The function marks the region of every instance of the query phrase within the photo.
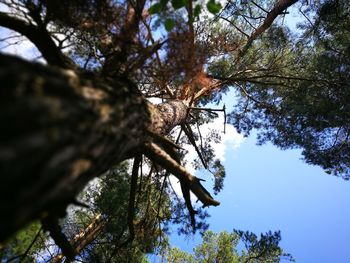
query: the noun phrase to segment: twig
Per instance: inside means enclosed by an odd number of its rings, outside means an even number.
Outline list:
[[[28,247],[21,258],[20,262],[22,262],[25,258],[34,244],[38,238],[42,230],[42,227],[40,227],[40,229],[38,231],[36,235],[29,246]]]
[[[253,1],[251,1],[253,4],[266,13],[267,13],[269,12],[255,2]]]
[[[226,116],[227,118],[226,113],[226,107],[224,103],[223,107],[224,117],[224,135],[226,132]]]
[[[222,16],[217,16],[220,18],[224,20],[234,27],[234,28],[242,34],[246,36],[248,39],[249,37],[249,35],[242,30],[233,23],[228,19]]]
[[[191,107],[189,108],[193,110],[197,110],[212,111],[224,111],[224,109],[219,109],[205,108],[195,107]]]
[[[195,149],[205,169],[209,168],[208,167],[207,164],[204,159],[202,154],[197,145],[194,139],[194,136],[191,128],[189,124],[185,123],[187,124],[182,124],[181,126],[183,130],[187,136],[189,140]]]

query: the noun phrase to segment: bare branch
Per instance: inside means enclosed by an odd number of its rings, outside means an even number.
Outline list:
[[[99,213],[94,216],[94,217],[93,221],[86,227],[76,235],[75,235],[73,239],[70,240],[70,243],[74,249],[74,251],[75,255],[79,255],[84,248],[89,244],[93,242],[103,229],[108,221],[109,221],[109,218],[104,219],[100,213]],[[63,261],[65,254],[64,256],[62,253],[52,258],[52,263],[59,263]]]
[[[57,66],[64,68],[74,68],[74,64],[69,58],[64,55],[56,45],[45,28],[36,26],[29,24],[23,20],[9,15],[9,14],[0,11],[0,26],[2,26],[15,31],[21,34],[29,39],[38,49],[49,64]]]
[[[214,200],[208,191],[200,184],[200,180],[196,177],[191,175],[185,168],[180,165],[158,146],[153,143],[147,143],[144,148],[146,156],[155,162],[159,164],[165,168],[175,176],[181,181],[184,182],[203,204],[203,206],[217,206],[221,203],[215,200]]]
[[[263,22],[253,33],[249,38],[246,44],[240,53],[240,56],[243,56],[248,49],[251,45],[254,40],[262,34],[265,30],[269,28],[278,15],[282,14],[286,9],[298,1],[299,0],[278,0],[270,12],[269,11],[266,18]]]
[[[129,238],[131,241],[133,240],[135,235],[134,228],[134,219],[135,203],[137,184],[139,165],[140,165],[142,156],[141,155],[137,155],[134,159],[134,161],[132,171],[130,187],[129,199],[128,212],[128,216],[127,218],[129,230],[130,235]]]
[[[266,10],[261,6],[255,2],[253,1],[251,1],[253,4],[266,13],[270,13]]]
[[[249,37],[249,35],[242,30],[233,23],[229,19],[222,16],[217,16],[220,18],[224,20],[230,24],[231,25],[242,34],[246,36],[248,39]]]
[[[184,131],[189,140],[195,149],[205,169],[209,168],[203,157],[201,152],[198,147],[194,139],[193,133],[191,128],[190,125],[186,124],[182,124],[181,126],[183,131]]]

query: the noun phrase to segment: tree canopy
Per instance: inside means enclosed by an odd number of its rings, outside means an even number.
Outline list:
[[[328,174],[350,179],[349,112],[350,5],[344,0],[299,1],[295,0],[253,1],[129,0],[125,1],[99,0],[1,0],[0,26],[12,31],[1,39],[1,47],[15,45],[24,38],[33,44],[40,54],[41,63],[5,54],[0,53],[0,77],[3,83],[0,99],[0,119],[3,124],[0,139],[0,206],[4,215],[0,219],[0,242],[8,240],[10,247],[2,246],[1,253],[7,259],[19,253],[21,258],[33,250],[40,250],[49,237],[42,233],[47,231],[57,247],[53,260],[72,260],[78,256],[92,260],[120,260],[133,254],[143,261],[143,254],[159,248],[160,237],[164,242],[170,224],[177,224],[180,233],[188,234],[197,230],[203,233],[207,228],[205,207],[220,204],[203,185],[201,180],[185,168],[186,156],[184,145],[190,144],[199,156],[192,165],[197,169],[207,169],[214,180],[213,190],[216,195],[224,186],[225,169],[214,153],[211,141],[220,141],[220,134],[213,132],[206,139],[202,136],[201,125],[213,121],[219,111],[223,112],[226,126],[230,124],[247,137],[253,129],[257,131],[259,143],[271,142],[282,149],[300,148],[306,163],[321,166]],[[26,235],[42,242],[34,246],[25,236],[22,243],[29,249],[17,249],[15,233],[27,225]],[[214,108],[228,91],[236,94],[233,108]],[[299,20],[296,31],[287,27],[290,9],[298,10]],[[259,243],[255,235],[236,232],[241,239]],[[172,186],[170,174],[179,182],[182,196]],[[98,178],[84,195],[77,196],[93,178]],[[202,206],[194,204],[191,193],[199,200]],[[68,204],[86,208],[68,210]],[[36,219],[36,224],[27,226]],[[112,243],[113,250],[107,252]]]
[[[278,262],[282,259],[290,261],[294,261],[293,257],[289,254],[286,253],[278,246],[281,239],[280,232],[269,232],[263,235],[262,233],[259,239],[254,233],[235,230],[231,233],[224,231],[217,234],[211,231],[207,231],[204,233],[202,243],[195,247],[192,254],[182,251],[176,247],[170,249],[167,253],[167,261],[174,263],[193,263],[197,262],[208,263],[221,262],[226,263],[245,262],[243,263],[254,262]],[[239,250],[239,245],[243,245],[244,249]]]

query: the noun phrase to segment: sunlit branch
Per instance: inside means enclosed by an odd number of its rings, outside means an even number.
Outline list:
[[[220,88],[224,83],[221,81],[216,81],[215,83],[209,86],[205,87],[204,87],[195,94],[193,98],[193,101],[197,101],[200,97],[215,90]],[[217,79],[213,78],[213,80],[219,80],[217,77]],[[210,77],[210,75],[206,75],[209,77]]]
[[[278,15],[282,14],[286,9],[298,1],[299,0],[278,0],[273,7],[270,12],[269,11],[266,18],[263,22],[251,35],[248,40],[246,44],[243,48],[240,53],[240,56],[243,56],[249,48],[254,40],[262,34],[265,30],[269,28]]]

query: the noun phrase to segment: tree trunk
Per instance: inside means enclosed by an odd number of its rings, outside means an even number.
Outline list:
[[[27,223],[35,218],[43,217],[48,213],[58,216],[64,215],[67,204],[73,202],[76,194],[94,177],[99,175],[115,164],[131,156],[141,148],[146,138],[146,131],[151,122],[147,103],[132,83],[125,80],[103,82],[96,77],[76,73],[72,71],[66,71],[27,62],[15,57],[0,55],[0,77],[2,85],[0,100],[0,120],[2,124],[0,143],[0,206],[2,210],[0,240],[3,240]]]
[[[188,109],[181,101],[172,101],[155,106],[146,101],[132,82],[125,80],[102,80],[90,73],[77,73],[71,70],[60,70],[52,67],[31,63],[12,56],[0,55],[0,79],[2,83],[0,98],[0,120],[2,124],[0,140],[0,206],[4,216],[0,217],[0,241],[4,240],[31,220],[48,216],[61,217],[65,215],[66,206],[74,201],[76,196],[91,179],[101,174],[119,162],[145,151],[144,147],[150,141],[149,132],[163,135],[169,132],[173,127],[182,123],[186,120]],[[152,147],[147,151],[149,155],[168,168],[182,181],[189,184],[189,187],[205,205],[218,205],[200,187],[199,181],[183,169],[179,169],[171,160],[159,159]]]

